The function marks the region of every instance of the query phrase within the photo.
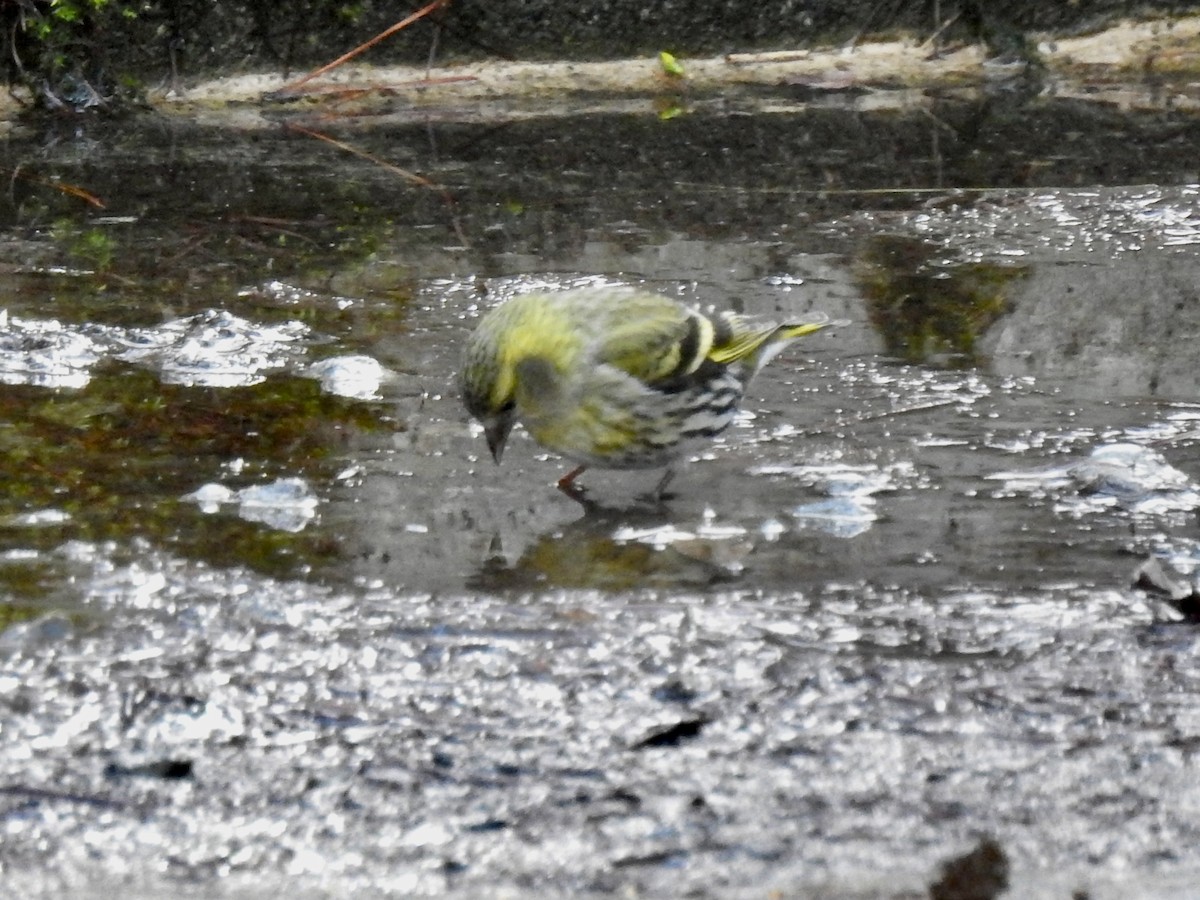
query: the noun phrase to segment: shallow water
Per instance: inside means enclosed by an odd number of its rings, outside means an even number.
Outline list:
[[[1,214],[0,440],[6,466],[0,554],[6,628],[0,635],[0,873],[21,896],[91,896],[110,888],[147,896],[379,896],[924,896],[942,864],[992,834],[1008,856],[1014,897],[1187,897],[1200,874],[1196,633],[1165,601],[1129,586],[1136,566],[1154,556],[1187,581],[1198,564],[1200,191],[1194,118],[1162,108],[1137,113],[1014,94],[933,98],[916,110],[870,109],[853,96],[799,102],[786,85],[775,94],[611,114],[484,123],[461,120],[306,123],[444,185],[433,190],[299,134],[200,130],[165,121],[9,139],[10,203]],[[850,323],[794,346],[759,376],[736,427],[681,471],[665,507],[641,499],[658,474],[587,472],[590,512],[552,489],[566,466],[517,433],[497,470],[453,392],[459,348],[481,311],[521,291],[601,282],[642,284],[681,298],[780,318],[820,310]],[[54,185],[86,189],[103,210]]]

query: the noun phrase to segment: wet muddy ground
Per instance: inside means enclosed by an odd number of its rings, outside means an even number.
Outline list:
[[[1199,878],[1200,637],[1183,617],[1200,557],[1200,400],[1195,347],[1200,334],[1200,123],[1165,100],[1126,110],[1038,93],[1019,83],[876,108],[858,92],[791,84],[716,97],[653,98],[586,115],[487,121],[425,112],[346,122],[287,109],[276,114],[434,181],[432,188],[293,129],[204,129],[166,118],[12,133],[1,149],[10,178],[0,218],[0,401],[5,493],[0,500],[0,881],[16,897],[472,896],[925,897],[947,861],[981,845],[995,858],[977,883],[1010,884],[1010,897],[1188,898]],[[565,466],[518,433],[498,469],[454,396],[458,352],[481,311],[521,291],[601,282],[641,284],[683,299],[781,318],[820,310],[850,323],[795,345],[758,378],[736,427],[681,472],[665,506],[642,500],[657,473],[587,473],[594,509],[585,511],[552,488]],[[1167,590],[1131,586],[1147,561],[1158,561]]]

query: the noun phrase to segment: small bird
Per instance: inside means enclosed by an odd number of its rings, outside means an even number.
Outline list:
[[[730,312],[702,311],[640,288],[604,286],[518,295],[484,315],[468,343],[459,380],[467,412],[482,423],[492,458],[499,464],[513,425],[519,421],[538,443],[578,464],[558,481],[559,489],[579,500],[583,494],[574,481],[586,468],[633,469],[668,467],[655,493],[660,499],[673,474],[672,463],[730,427],[751,377],[790,341],[833,324],[825,320],[782,324],[755,320]]]

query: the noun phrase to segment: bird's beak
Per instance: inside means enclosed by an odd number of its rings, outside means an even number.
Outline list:
[[[506,443],[513,425],[512,419],[507,417],[492,420],[486,423],[484,429],[487,443],[492,456],[497,465],[501,462]]]

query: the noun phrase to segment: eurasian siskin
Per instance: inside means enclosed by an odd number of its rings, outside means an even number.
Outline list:
[[[605,286],[517,296],[485,314],[469,341],[460,378],[462,396],[468,412],[482,423],[492,457],[499,463],[513,425],[519,421],[539,444],[579,464],[559,481],[560,489],[577,496],[574,480],[587,467],[622,469],[668,467],[658,488],[659,496],[671,478],[671,463],[729,428],[751,377],[791,340],[830,325],[827,321],[779,324],[759,321],[728,312],[702,312],[663,296],[632,287]]]

